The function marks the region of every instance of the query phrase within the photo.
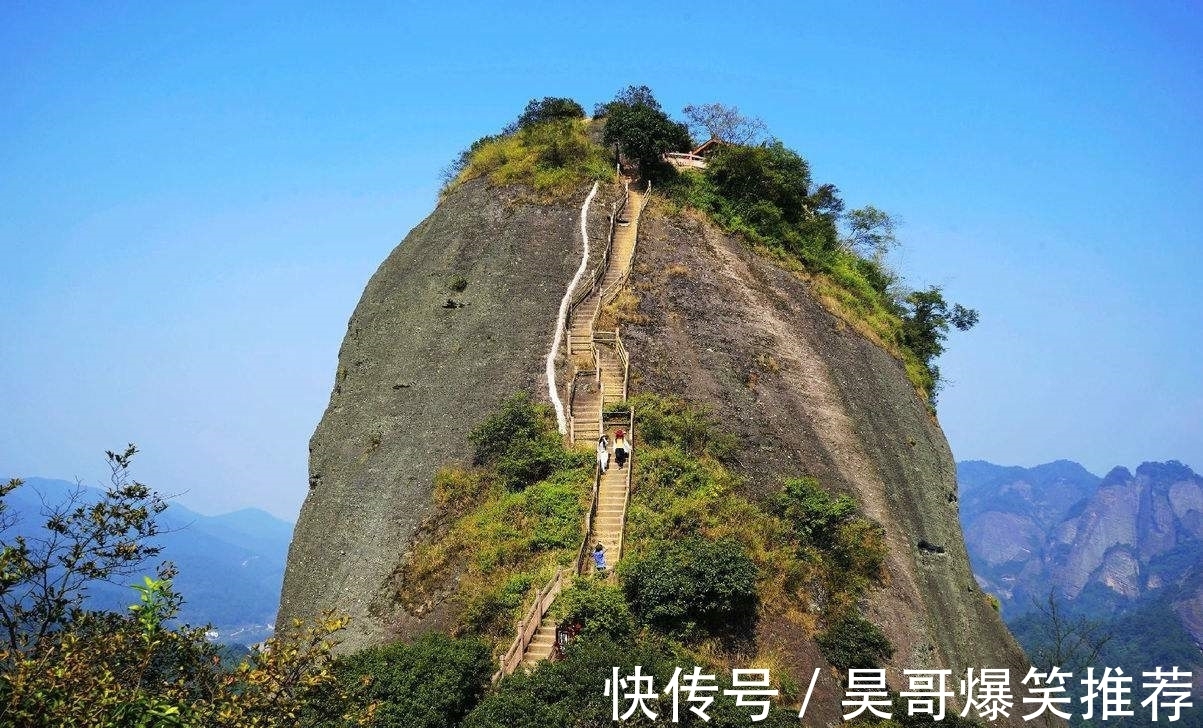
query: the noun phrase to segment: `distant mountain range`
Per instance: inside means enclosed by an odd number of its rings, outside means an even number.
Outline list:
[[[982,588],[1000,599],[1003,616],[1021,642],[1028,648],[1042,618],[1035,605],[1047,602],[1051,592],[1069,612],[1100,621],[1114,637],[1104,654],[1112,659],[1155,664],[1203,664],[1203,478],[1178,461],[1146,462],[1132,471],[1119,466],[1100,479],[1075,462],[1062,460],[1030,468],[1000,466],[982,461],[958,462],[961,519],[972,566]]]
[[[217,516],[203,516],[175,502],[157,518],[163,532],[156,540],[164,549],[156,561],[146,564],[145,573],[153,576],[160,560],[172,561],[179,571],[173,585],[185,600],[180,621],[194,625],[212,624],[217,642],[250,644],[262,640],[272,632],[293,525],[253,507]],[[67,481],[26,477],[25,484],[8,496],[7,502],[19,521],[13,532],[29,534],[41,529],[43,503],[58,504],[81,486]],[[90,590],[89,607],[125,612],[128,606],[137,601],[135,592],[126,584],[96,583]],[[86,487],[87,497],[98,497],[100,490]]]

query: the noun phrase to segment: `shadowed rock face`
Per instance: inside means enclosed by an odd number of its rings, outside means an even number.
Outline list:
[[[825,486],[853,494],[868,515],[884,526],[889,546],[888,585],[871,596],[870,618],[885,629],[895,647],[894,668],[949,667],[963,676],[967,667],[1009,667],[1021,674],[1028,668],[1025,657],[973,579],[958,519],[955,468],[946,440],[897,361],[817,305],[806,284],[703,223],[679,215],[670,218],[648,213],[642,223],[633,284],[641,300],[638,312],[643,321],[623,328],[637,378],[633,388],[683,396],[706,404],[744,443],[738,462],[750,496],[762,496],[779,489],[783,478],[800,475],[816,476]],[[803,672],[823,663],[814,646],[765,614],[757,638],[779,646]],[[837,686],[825,676],[826,690],[811,705],[839,706]],[[895,672],[890,683],[903,684]]]
[[[312,617],[332,607],[354,618],[343,650],[353,650],[382,640],[387,633],[410,634],[411,616],[395,613],[388,583],[432,505],[433,476],[438,466],[464,462],[471,456],[466,434],[506,397],[520,390],[545,398],[544,360],[553,335],[559,302],[580,261],[579,203],[545,206],[522,203],[476,180],[447,196],[393,251],[370,280],[348,324],[329,405],[311,440],[309,491],[297,524],[287,563],[279,619]],[[604,235],[606,218],[599,198],[591,236]],[[447,617],[435,606],[425,629],[438,629]],[[451,289],[460,278],[468,284],[460,294]]]

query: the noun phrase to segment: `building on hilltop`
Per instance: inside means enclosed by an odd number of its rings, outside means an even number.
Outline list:
[[[688,168],[705,169],[707,159],[721,146],[728,143],[716,137],[713,137],[689,153],[672,152],[664,154],[664,159],[675,167],[680,168]]]

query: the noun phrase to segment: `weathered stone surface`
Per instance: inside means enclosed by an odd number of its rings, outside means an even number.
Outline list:
[[[633,388],[681,396],[706,404],[744,443],[738,461],[747,494],[758,498],[778,489],[783,478],[811,474],[827,487],[854,494],[866,513],[885,527],[889,546],[887,586],[870,597],[870,618],[885,629],[896,649],[891,681],[898,686],[902,667],[948,667],[963,674],[967,667],[1006,666],[1022,673],[1027,667],[1023,654],[972,578],[958,519],[954,463],[942,432],[909,382],[899,362],[816,304],[807,284],[704,223],[680,216],[668,217],[648,212],[643,219],[632,284],[640,299],[639,320],[623,329],[638,377]],[[795,665],[823,664],[813,645],[765,615],[758,636],[784,652]],[[840,703],[833,683],[811,705]]]
[[[475,180],[450,195],[389,255],[369,282],[351,318],[341,350],[331,401],[311,440],[309,492],[298,521],[288,559],[279,618],[312,617],[331,607],[354,618],[343,649],[351,650],[380,641],[388,633],[408,634],[415,628],[415,617],[394,611],[388,581],[408,549],[417,528],[430,511],[433,476],[439,466],[465,461],[470,456],[466,436],[504,397],[521,390],[545,399],[544,359],[549,348],[561,298],[580,261],[579,204],[532,205]],[[591,238],[606,233],[606,210],[598,196]],[[435,604],[423,628],[436,629],[450,617]],[[457,277],[468,283],[461,294],[450,289]]]

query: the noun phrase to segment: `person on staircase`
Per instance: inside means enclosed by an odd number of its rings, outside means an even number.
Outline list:
[[[610,459],[609,448],[609,444],[607,435],[603,433],[600,437],[597,444],[597,460],[599,469],[603,474],[607,471]]]
[[[630,454],[631,449],[629,441],[624,430],[620,428],[616,430],[614,437],[614,454],[615,460],[619,468],[623,468]]]
[[[595,571],[600,574],[604,574],[606,570],[605,550],[602,543],[598,541],[592,554],[595,565]]]

